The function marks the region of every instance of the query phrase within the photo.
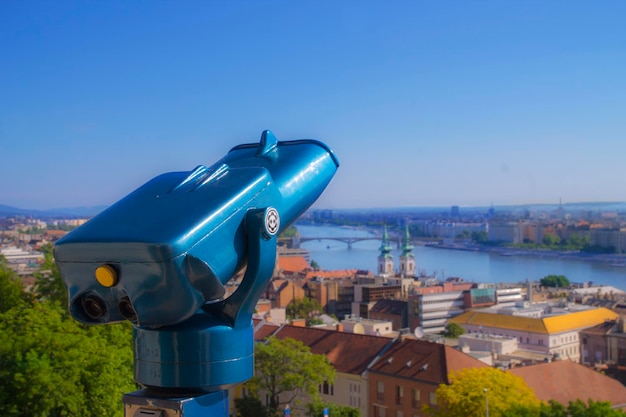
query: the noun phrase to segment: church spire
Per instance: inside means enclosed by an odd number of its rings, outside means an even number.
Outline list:
[[[378,275],[392,275],[394,272],[394,262],[393,255],[391,255],[392,248],[389,243],[389,239],[387,231],[386,224],[384,226],[381,246],[379,247],[380,253],[378,260]]]
[[[410,277],[415,276],[415,258],[412,252],[414,246],[411,244],[409,231],[408,224],[405,227],[405,231],[403,239],[402,249],[402,253],[400,257],[400,272],[402,276]]]
[[[414,247],[411,243],[408,225],[405,225],[405,231],[403,239],[402,250],[402,256],[412,255],[412,251]]]

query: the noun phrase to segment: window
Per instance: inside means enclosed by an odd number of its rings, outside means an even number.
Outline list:
[[[397,410],[396,413],[396,417],[404,417],[403,411]]]
[[[384,407],[375,405],[374,408],[374,417],[385,417],[385,409]]]
[[[320,393],[328,395],[334,395],[334,385],[332,384],[328,384],[328,382],[326,381],[321,385],[320,392]]]
[[[384,399],[384,384],[382,381],[378,381],[377,384],[377,397],[376,395],[377,400],[383,401]]]
[[[435,392],[430,392],[429,395],[429,403],[432,405],[436,405],[437,403],[437,401]]]
[[[415,408],[419,408],[421,393],[419,389],[412,389],[412,407]]]
[[[401,386],[396,386],[395,397],[396,397],[395,400],[397,405],[402,405],[403,401],[403,387]]]

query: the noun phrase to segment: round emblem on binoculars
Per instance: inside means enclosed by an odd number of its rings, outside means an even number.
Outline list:
[[[265,227],[266,231],[269,236],[274,236],[278,232],[280,224],[280,219],[278,211],[275,208],[271,207],[266,210],[265,215]]]

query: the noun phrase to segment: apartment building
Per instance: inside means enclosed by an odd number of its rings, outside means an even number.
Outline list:
[[[360,334],[348,333],[316,328],[291,326],[287,325],[278,327],[265,324],[255,329],[255,339],[258,341],[270,335],[279,339],[290,338],[297,340],[309,347],[312,353],[325,355],[336,371],[334,384],[323,384],[319,387],[321,399],[335,404],[354,407],[360,410],[362,416],[367,417],[370,404],[367,372],[376,361],[379,355],[395,343],[396,339]],[[242,395],[241,390],[233,390],[234,397]],[[302,411],[295,404],[291,410]]]
[[[502,314],[503,309],[499,309],[500,313],[484,310],[476,310],[468,311],[450,319],[451,322],[460,324],[467,333],[484,333],[490,335],[513,337],[518,339],[519,348],[544,355],[548,358],[561,358],[579,362],[581,358],[581,353],[579,341],[579,332],[583,330],[617,318],[617,314],[605,308],[597,308],[571,312],[563,311],[559,314],[547,315],[544,312],[542,317],[526,317],[522,315]]]
[[[368,372],[370,404],[367,416],[378,417],[404,417],[423,416],[422,406],[426,405],[437,406],[436,391],[440,384],[449,384],[449,373],[466,368],[487,367],[484,363],[449,346],[415,339],[398,339],[371,367]]]

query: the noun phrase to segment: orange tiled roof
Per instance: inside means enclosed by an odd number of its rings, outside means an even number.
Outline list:
[[[311,268],[309,264],[303,256],[278,256],[278,266],[280,270],[291,272],[301,272],[307,269]]]
[[[586,402],[589,398],[595,401],[609,401],[613,406],[621,404],[623,408],[626,403],[626,387],[618,381],[586,367],[568,360],[554,362],[523,367],[513,368],[510,372],[523,378],[528,386],[532,388],[539,399],[547,402],[552,399],[563,404],[580,399]]]

